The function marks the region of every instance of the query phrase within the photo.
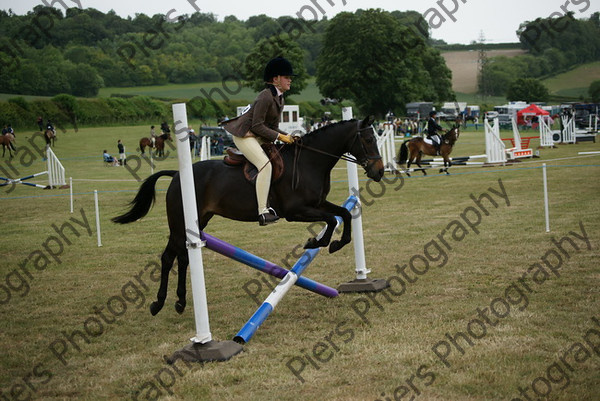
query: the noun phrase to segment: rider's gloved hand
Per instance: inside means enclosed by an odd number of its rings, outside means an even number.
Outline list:
[[[293,144],[294,142],[294,140],[292,136],[291,135],[283,134],[280,133],[277,138],[279,140],[285,143],[289,144]]]

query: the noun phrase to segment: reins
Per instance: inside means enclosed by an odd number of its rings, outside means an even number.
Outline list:
[[[365,154],[365,161],[363,162],[358,161],[357,159],[345,153],[340,156],[306,145],[302,144],[302,139],[295,140],[295,145],[300,148],[305,149],[328,156],[339,160],[343,160],[365,167],[368,160],[377,160],[381,159],[381,156],[372,157],[368,155],[361,142],[361,146]],[[357,135],[355,136],[350,148],[354,147],[354,145],[359,138],[358,132],[359,133],[368,129],[372,127],[368,127],[364,128],[357,128]],[[296,150],[295,159],[297,154],[299,158],[300,151]]]

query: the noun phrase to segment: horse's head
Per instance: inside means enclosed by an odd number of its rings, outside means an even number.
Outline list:
[[[457,141],[459,136],[460,136],[460,128],[462,121],[461,119],[457,119],[455,123],[452,127],[444,136],[444,139],[449,142],[448,143],[452,145]]]
[[[374,121],[372,117],[366,117],[363,121],[359,121],[357,127],[357,135],[350,149],[350,153],[355,157],[358,163],[365,169],[367,176],[377,182],[379,182],[383,176],[385,170],[381,156],[379,153],[375,131],[372,125]]]

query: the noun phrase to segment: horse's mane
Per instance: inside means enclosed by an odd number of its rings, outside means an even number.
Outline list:
[[[312,131],[309,133],[303,136],[303,140],[309,140],[309,141],[313,138],[323,135],[325,135],[330,131],[334,129],[343,124],[350,122],[354,122],[358,121],[354,119],[352,120],[345,120],[341,121],[331,124],[326,125],[322,127]]]

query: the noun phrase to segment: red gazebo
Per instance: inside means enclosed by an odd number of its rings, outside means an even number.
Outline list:
[[[527,125],[527,121],[528,117],[541,116],[548,116],[551,114],[547,111],[534,104],[528,105],[528,107],[517,112],[517,125]]]

